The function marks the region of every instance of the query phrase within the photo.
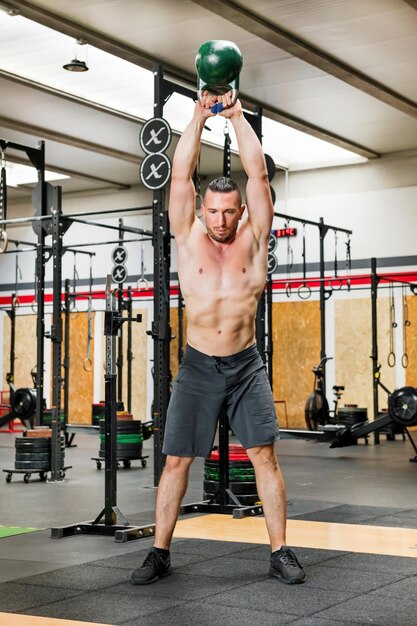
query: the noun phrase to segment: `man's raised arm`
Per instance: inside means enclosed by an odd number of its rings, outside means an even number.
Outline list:
[[[265,159],[261,144],[253,129],[245,118],[239,99],[234,105],[230,107],[230,96],[228,94],[221,99],[226,107],[220,115],[230,120],[235,131],[238,143],[240,157],[248,179],[246,190],[246,201],[250,221],[256,237],[269,237],[274,211],[271,196]]]
[[[172,230],[177,241],[187,236],[196,217],[195,212],[195,189],[192,178],[197,164],[200,148],[202,131],[207,118],[214,116],[209,107],[217,101],[217,97],[204,94],[201,102],[196,102],[193,116],[180,138],[175,151],[173,162],[169,206],[169,217]]]

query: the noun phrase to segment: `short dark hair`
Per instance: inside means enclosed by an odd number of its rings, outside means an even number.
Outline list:
[[[242,202],[241,193],[238,186],[232,179],[228,177],[222,176],[211,181],[207,188],[207,189],[215,193],[229,193],[235,191],[238,193],[239,204],[243,203]]]

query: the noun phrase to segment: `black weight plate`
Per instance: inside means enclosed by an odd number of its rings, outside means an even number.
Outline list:
[[[119,451],[124,452],[129,451],[133,451],[137,452],[139,450],[141,451],[143,447],[141,443],[137,444],[117,444],[116,446],[116,450]],[[101,444],[100,448],[101,452],[105,450],[105,445]]]
[[[142,424],[140,420],[120,420],[116,422],[116,427],[118,431],[132,432],[136,432],[142,429]],[[100,432],[105,432],[105,422],[101,421],[100,424]]]
[[[116,451],[116,457],[124,456],[125,457],[136,456],[134,457],[141,456],[142,456],[142,450],[134,449],[136,450],[124,451]],[[105,452],[100,450],[98,454],[99,458],[105,458]]]
[[[229,487],[234,494],[253,495],[257,493],[257,488],[255,482],[235,482],[229,481]],[[204,480],[203,484],[203,488],[205,492],[213,493],[217,492],[220,483],[216,481]]]
[[[405,427],[409,427],[417,425],[417,388],[407,386],[397,389],[389,396],[388,403],[388,407],[391,418],[399,425]]]
[[[124,431],[129,431],[136,432],[142,429],[142,424],[140,420],[119,420],[117,423],[117,430]]]
[[[257,504],[260,500],[258,495],[257,494],[254,494],[250,495],[236,495],[241,505],[249,506]],[[204,492],[203,497],[204,500],[208,500],[212,498],[214,494],[210,493]]]
[[[16,460],[26,461],[35,460],[33,461],[38,460],[42,461],[45,460],[50,460],[51,458],[51,453],[22,453],[16,452],[15,459]]]
[[[130,453],[123,452],[119,452],[116,454],[116,458],[119,462],[120,461],[124,459],[141,459],[142,457],[142,452],[135,451],[137,452],[128,452]],[[98,455],[100,459],[104,459],[104,452],[99,452]]]
[[[51,461],[21,461],[15,460],[15,469],[39,470],[49,470],[51,466]]]
[[[17,437],[15,440],[15,446],[19,443],[30,443],[28,442],[35,444],[50,444],[51,438],[49,437],[32,437],[34,438],[26,437]]]
[[[49,438],[48,442],[32,443],[36,440],[26,439],[24,440],[16,440],[15,443],[15,447],[17,448],[21,447],[46,448],[50,448],[51,444],[51,440]]]
[[[32,446],[20,445],[15,448],[16,452],[18,451],[27,453],[31,452],[46,453],[50,451],[51,450],[51,446]]]

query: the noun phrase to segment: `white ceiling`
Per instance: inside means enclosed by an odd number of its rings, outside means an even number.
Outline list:
[[[193,88],[195,84],[194,58],[201,43],[209,39],[233,40],[243,52],[244,64],[240,79],[241,97],[248,110],[259,104],[264,112],[264,147],[277,164],[293,169],[311,167],[313,155],[317,156],[324,141],[332,143],[333,154],[317,160],[315,166],[343,162],[367,158],[379,158],[391,153],[413,154],[417,149],[417,2],[411,0],[277,0],[230,2],[226,0],[153,0],[46,0],[33,2],[0,0],[0,5],[57,31],[46,36],[34,36],[27,24],[0,12],[0,138],[32,145],[45,138],[47,167],[73,175],[62,183],[64,192],[137,185],[141,152],[137,141],[142,121],[152,115],[152,79],[148,71],[155,60],[161,62],[167,75]],[[74,57],[76,36],[88,41],[88,74],[72,74],[61,69],[63,63]],[[190,105],[177,96],[166,105],[165,115],[173,127],[181,130]],[[202,173],[212,174],[221,169],[222,154],[214,146],[203,149]],[[286,133],[275,139],[272,120],[285,124],[288,134],[295,129],[309,135],[289,135],[290,152],[283,149],[288,140]],[[220,126],[204,137],[213,144],[223,134]],[[123,72],[119,69],[122,58],[125,62]],[[232,169],[240,167],[236,157]],[[94,99],[98,104],[87,103],[85,99]],[[77,46],[81,54],[87,46]]]

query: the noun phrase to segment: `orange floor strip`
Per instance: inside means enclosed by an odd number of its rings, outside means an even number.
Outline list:
[[[417,529],[413,529],[306,521],[289,519],[287,525],[287,543],[291,546],[387,555],[417,558]],[[236,520],[226,515],[215,514],[179,520],[174,534],[175,538],[195,538],[224,541],[265,544],[269,544],[264,518],[258,517],[251,517]]]
[[[0,613],[0,626],[111,626],[106,624],[93,623],[82,621],[66,620],[47,617],[24,615],[20,615],[8,613]]]

